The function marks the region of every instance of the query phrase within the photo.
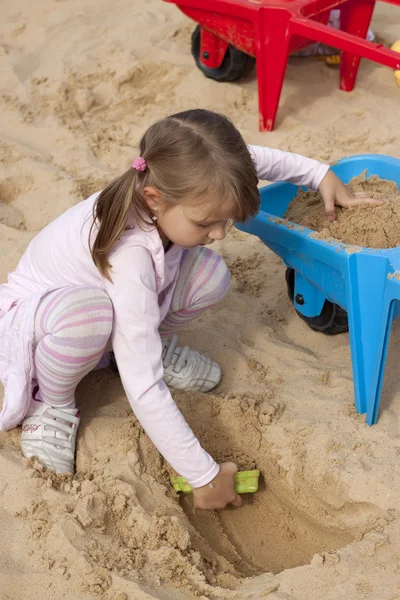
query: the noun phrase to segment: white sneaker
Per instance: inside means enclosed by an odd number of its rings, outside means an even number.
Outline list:
[[[187,346],[181,348],[177,346],[178,338],[174,334],[171,339],[163,341],[163,347],[162,356],[164,368],[164,380],[167,385],[174,389],[192,391],[208,392],[215,388],[220,382],[222,375],[221,370],[218,364],[209,358],[198,352],[192,350]]]
[[[42,402],[32,399],[26,416],[22,423],[21,443],[23,455],[28,458],[35,456],[49,469],[59,473],[74,473],[75,450],[77,430],[80,422],[77,408],[54,408]]]

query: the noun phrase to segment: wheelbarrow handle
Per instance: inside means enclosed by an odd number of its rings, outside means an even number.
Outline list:
[[[338,30],[307,18],[293,16],[290,20],[290,32],[334,47],[346,52],[362,57],[392,68],[396,70],[400,69],[400,54],[392,50],[386,48],[381,44],[376,44],[359,37],[343,31]]]

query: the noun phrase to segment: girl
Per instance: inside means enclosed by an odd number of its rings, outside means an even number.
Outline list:
[[[351,206],[367,200],[355,199],[327,166],[303,157],[262,147],[246,146],[239,132],[225,116],[203,110],[190,110],[161,120],[150,127],[141,140],[140,153],[129,169],[100,192],[68,210],[34,237],[7,283],[0,287],[0,378],[5,387],[0,429],[7,430],[22,422],[22,449],[25,457],[36,456],[51,470],[73,473],[79,413],[75,405],[75,389],[84,376],[97,366],[110,340],[124,389],[135,414],[162,455],[193,487],[196,506],[205,509],[223,508],[230,503],[238,506],[242,502],[235,492],[233,476],[237,469],[231,462],[218,465],[201,446],[178,409],[167,387],[206,392],[217,386],[222,376],[219,366],[209,358],[186,347],[177,347],[175,332],[221,300],[229,288],[229,273],[221,257],[207,247],[215,240],[222,240],[233,220],[242,221],[256,214],[259,207],[258,179],[285,180],[321,191],[328,217],[334,219],[334,205]]]

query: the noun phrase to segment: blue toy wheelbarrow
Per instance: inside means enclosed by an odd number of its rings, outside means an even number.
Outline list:
[[[259,237],[263,243],[281,257],[287,268],[287,279],[289,294],[298,313],[313,329],[333,334],[349,329],[356,410],[361,414],[366,413],[366,422],[370,425],[375,424],[377,419],[388,345],[393,318],[400,316],[400,247],[384,250],[350,246],[316,239],[311,230],[281,220],[298,189],[290,183],[277,183],[261,188],[261,209],[257,216],[243,224],[239,224],[237,228]],[[400,187],[400,160],[382,155],[359,155],[343,159],[331,168],[346,183],[367,169],[367,177],[374,175],[393,181]]]

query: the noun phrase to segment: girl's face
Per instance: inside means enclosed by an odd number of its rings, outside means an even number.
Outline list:
[[[227,200],[218,202],[207,199],[204,203],[180,205],[172,205],[163,201],[159,198],[155,206],[148,202],[151,209],[157,216],[157,225],[164,243],[172,242],[188,249],[201,245],[207,245],[216,240],[224,239],[235,214],[236,206],[233,201]]]

